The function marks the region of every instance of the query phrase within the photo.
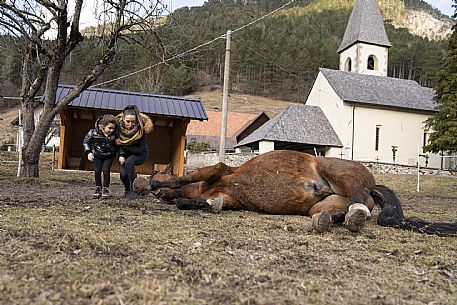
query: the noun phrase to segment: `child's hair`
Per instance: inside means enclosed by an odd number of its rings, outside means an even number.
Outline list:
[[[117,121],[115,116],[110,114],[106,114],[100,119],[99,124],[105,127],[106,126],[111,123],[117,128],[118,126],[118,121]]]
[[[139,108],[135,105],[127,105],[123,110],[124,117],[126,115],[133,115],[135,116],[137,121],[142,129],[144,124],[140,117],[140,113]]]

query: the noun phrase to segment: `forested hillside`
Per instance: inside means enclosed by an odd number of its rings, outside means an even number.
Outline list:
[[[336,51],[341,41],[352,7],[353,0],[301,0],[274,15],[234,33],[232,37],[231,68],[232,89],[247,93],[294,101],[303,100],[309,91],[319,67],[338,69],[339,57]],[[184,95],[197,90],[220,86],[223,73],[225,40],[220,39],[180,58],[163,64],[163,60],[186,51],[222,35],[229,29],[234,30],[250,22],[287,2],[282,0],[244,1],[210,0],[201,7],[178,9],[152,33],[144,32],[137,35],[136,42],[121,42],[115,61],[99,81],[109,80],[157,63],[154,68],[103,86],[108,88],[178,95]],[[446,41],[431,41],[411,34],[405,29],[394,28],[390,23],[386,23],[386,31],[393,46],[389,52],[389,76],[413,79],[424,85],[433,86],[433,70],[439,66],[446,49]],[[79,82],[91,67],[100,52],[96,38],[86,38],[80,47],[69,56],[61,83],[73,84]],[[18,51],[6,36],[0,40],[1,48],[0,56],[1,72],[0,78],[2,94],[9,95],[18,94],[20,64]],[[440,15],[421,0],[388,0],[390,6],[396,3],[403,7],[428,10],[435,15]],[[12,56],[5,56],[7,48],[13,49]],[[380,0],[384,16],[388,10]]]

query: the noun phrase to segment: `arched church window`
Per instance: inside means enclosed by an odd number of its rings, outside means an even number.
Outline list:
[[[371,55],[368,58],[367,65],[367,69],[370,70],[375,70],[377,65],[377,61],[375,56]]]
[[[351,58],[347,58],[346,62],[345,63],[345,69],[343,70],[350,72],[352,69],[352,63]]]

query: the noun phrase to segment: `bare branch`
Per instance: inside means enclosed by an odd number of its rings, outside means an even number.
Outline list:
[[[36,0],[36,2],[37,2],[48,9],[52,14],[54,9],[55,12],[61,12],[66,9],[66,5],[65,7],[61,7],[48,0]],[[57,14],[53,14],[55,18],[57,18]]]

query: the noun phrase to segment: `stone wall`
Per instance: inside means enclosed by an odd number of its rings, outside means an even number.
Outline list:
[[[212,165],[219,163],[219,153],[215,152],[189,153],[188,152],[186,159],[186,170],[191,171],[201,167]],[[225,164],[232,166],[239,166],[245,162],[258,155],[257,153],[227,153],[225,159]]]
[[[417,167],[413,166],[401,165],[389,163],[365,162],[361,162],[369,168],[372,173],[382,174],[386,173],[401,174],[417,174]],[[186,171],[192,171],[197,168],[212,165],[219,163],[219,154],[215,152],[191,153],[189,152],[186,159]],[[225,163],[230,166],[239,166],[248,160],[258,155],[257,153],[227,153]],[[453,171],[430,168],[420,168],[421,174],[436,175],[457,176],[457,171]]]
[[[417,166],[413,166],[401,165],[388,163],[364,162],[361,163],[365,164],[369,168],[372,173],[383,174],[387,173],[400,174],[417,174]],[[457,171],[443,170],[438,169],[434,168],[428,168],[420,167],[420,173],[423,174],[430,175],[457,176]]]

